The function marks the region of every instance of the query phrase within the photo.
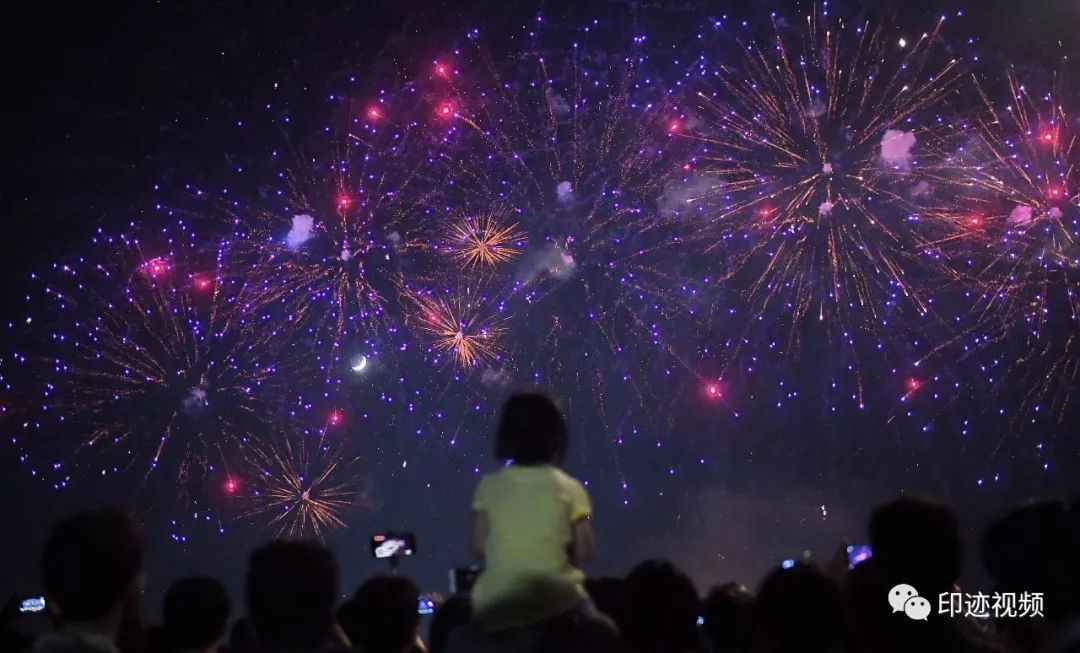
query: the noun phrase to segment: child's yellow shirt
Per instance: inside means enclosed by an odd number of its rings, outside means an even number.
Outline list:
[[[474,617],[488,631],[524,626],[554,617],[568,610],[584,596],[583,573],[570,563],[571,525],[592,515],[591,503],[585,488],[579,481],[552,465],[510,465],[482,477],[474,496],[473,511],[486,513],[488,530],[485,546],[485,568],[472,590]]]

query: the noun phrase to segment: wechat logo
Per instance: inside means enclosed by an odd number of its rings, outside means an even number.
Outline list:
[[[931,611],[930,602],[925,598],[919,596],[917,591],[913,586],[905,584],[898,584],[889,591],[888,601],[894,612],[902,612],[913,620],[926,620]]]

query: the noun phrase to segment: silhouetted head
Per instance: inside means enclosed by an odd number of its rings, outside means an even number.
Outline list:
[[[759,590],[755,606],[756,635],[761,649],[767,653],[822,653],[839,649],[845,636],[844,603],[840,589],[813,565],[797,564],[789,569],[778,568],[766,576]]]
[[[337,565],[330,551],[317,542],[277,540],[269,543],[255,550],[250,558],[246,590],[249,615],[259,642],[266,647],[294,648],[319,646],[327,638],[334,620],[334,608],[337,591]]]
[[[1032,592],[1044,593],[1046,619],[998,619],[995,631],[1014,648],[1027,651],[1044,650],[1050,626],[1047,622],[1065,622],[1077,615],[1080,602],[1077,597],[1075,556],[1080,543],[1072,537],[1069,508],[1063,501],[1045,501],[1014,509],[990,524],[983,537],[982,552],[984,564],[995,582],[995,592],[1022,594]]]
[[[753,623],[754,597],[746,587],[738,583],[730,582],[713,588],[709,593],[703,603],[703,614],[705,631],[713,653],[746,653],[750,651],[753,637]]]
[[[173,583],[166,591],[163,602],[163,616],[166,640],[173,650],[202,650],[219,643],[224,638],[230,611],[230,603],[226,589],[220,582],[212,578],[196,576],[183,578]]]
[[[143,556],[142,540],[137,527],[125,512],[106,507],[77,514],[59,523],[52,529],[44,548],[41,563],[42,582],[49,604],[55,608],[61,620],[68,622],[94,621],[102,618],[125,603],[135,593]]]
[[[871,517],[869,529],[873,558],[881,571],[883,579],[891,585],[902,583],[914,586],[922,596],[934,596],[949,591],[960,575],[962,564],[962,546],[956,512],[943,503],[927,498],[902,496],[877,508]]]
[[[1043,591],[1060,576],[1068,558],[1076,552],[1070,550],[1067,507],[1062,501],[1046,501],[1015,509],[991,523],[984,535],[982,542],[983,560],[988,572],[1005,591]]]
[[[627,577],[628,619],[626,637],[637,653],[681,653],[693,649],[697,640],[697,620],[700,608],[700,600],[695,587],[689,576],[671,562],[664,560],[648,560],[635,567]]]
[[[565,456],[568,438],[568,430],[560,408],[552,398],[543,393],[531,392],[512,395],[504,406],[495,444],[495,455],[497,459],[523,465],[560,464]]]
[[[377,575],[366,580],[358,589],[353,598],[342,607],[338,615],[338,621],[353,644],[359,648],[370,653],[401,653],[414,641],[419,623],[418,605],[420,596],[419,588],[413,581],[403,576],[387,575]]]

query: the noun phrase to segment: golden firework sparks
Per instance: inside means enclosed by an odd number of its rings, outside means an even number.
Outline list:
[[[340,448],[329,443],[322,436],[313,436],[313,442],[307,442],[308,434],[283,435],[271,442],[257,443],[250,448],[250,464],[255,468],[252,497],[254,504],[243,516],[248,517],[260,516],[269,517],[269,525],[282,536],[296,537],[312,534],[321,539],[327,531],[344,527],[343,512],[356,504],[361,493],[353,469],[357,459],[346,457]]]
[[[487,316],[486,303],[482,298],[466,293],[447,299],[418,294],[414,299],[417,305],[418,328],[431,337],[433,346],[438,350],[452,355],[457,363],[464,367],[472,367],[482,362],[494,360],[500,356],[498,339],[503,330],[499,320]]]
[[[510,260],[518,255],[517,242],[523,238],[524,234],[517,230],[517,223],[503,225],[500,219],[490,214],[486,214],[475,218],[465,218],[458,223],[451,226],[451,239],[454,244],[451,255],[464,266],[478,267],[482,266],[491,267]]]
[[[738,43],[741,66],[703,67],[693,109],[700,126],[683,134],[699,144],[702,154],[668,190],[682,212],[701,217],[713,242],[706,250],[717,255],[720,276],[743,288],[748,299],[747,325],[758,325],[765,316],[781,316],[787,328],[786,349],[797,354],[806,324],[819,321],[838,343],[848,343],[856,330],[884,332],[901,306],[904,318],[915,319],[932,311],[928,295],[912,281],[930,274],[949,275],[938,245],[963,230],[952,221],[934,213],[915,220],[910,188],[925,177],[922,158],[944,128],[926,117],[943,102],[962,74],[962,64],[935,49],[943,23],[910,44],[898,48],[883,26],[836,21],[815,10],[799,30],[785,29],[780,18],[774,19],[772,33],[757,40],[722,42],[721,48]]]

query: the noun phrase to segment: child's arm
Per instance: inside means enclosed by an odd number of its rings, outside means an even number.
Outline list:
[[[572,538],[570,550],[571,563],[575,566],[579,567],[594,557],[596,550],[596,546],[595,539],[590,520],[587,516],[578,520],[571,525],[571,534]]]
[[[487,512],[475,510],[474,509],[470,534],[470,551],[473,556],[480,558],[484,557],[486,541],[488,533],[488,527]]]

